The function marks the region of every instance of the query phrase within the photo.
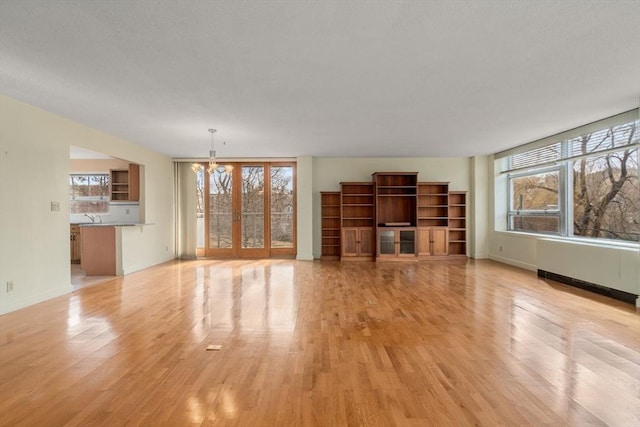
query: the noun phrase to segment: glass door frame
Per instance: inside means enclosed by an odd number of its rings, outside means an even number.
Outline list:
[[[297,231],[296,226],[297,221],[296,172],[296,162],[270,162],[248,161],[246,162],[224,162],[220,163],[221,168],[227,165],[233,166],[232,175],[232,244],[230,248],[210,248],[210,179],[208,172],[204,171],[203,193],[204,197],[204,248],[197,248],[197,256],[231,259],[236,258],[267,258],[271,257],[284,258],[295,258],[296,252]],[[242,248],[242,171],[244,166],[260,166],[264,168],[264,214],[263,218],[264,224],[264,248]],[[271,196],[272,190],[271,167],[292,167],[292,173],[292,231],[292,247],[272,247],[271,236]]]

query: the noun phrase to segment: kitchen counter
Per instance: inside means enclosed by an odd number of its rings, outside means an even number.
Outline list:
[[[115,226],[108,224],[80,224],[81,238],[82,243],[81,252],[81,265],[87,276],[93,276],[97,275],[106,276],[116,276],[116,239]]]
[[[81,265],[87,276],[114,276],[123,274],[122,261],[122,240],[123,230],[131,230],[131,227],[139,227],[142,233],[145,226],[156,225],[152,223],[140,223],[123,222],[119,223],[79,223],[81,242]]]
[[[151,224],[137,223],[79,223],[78,225],[82,227],[99,227],[116,226],[120,227],[133,226],[140,226],[149,225]]]

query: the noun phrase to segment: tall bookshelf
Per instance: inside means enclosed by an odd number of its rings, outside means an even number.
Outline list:
[[[321,260],[336,260],[340,258],[341,246],[341,192],[321,192],[321,203],[322,235]]]
[[[418,256],[422,258],[433,259],[443,258],[448,256],[449,247],[448,240],[449,198],[449,182],[419,182],[418,187],[417,217],[418,225]]]
[[[466,256],[466,209],[467,204],[465,191],[450,191],[448,200],[449,202],[449,219],[448,223],[449,241],[449,255],[464,257]]]
[[[371,182],[341,182],[341,223],[342,227],[341,240],[342,248],[341,255],[342,259],[371,259],[375,251],[373,233],[375,222],[375,211],[374,184]]]

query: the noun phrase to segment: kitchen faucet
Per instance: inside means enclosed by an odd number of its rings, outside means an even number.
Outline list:
[[[102,217],[99,215],[90,215],[85,213],[84,216],[88,217],[91,221],[93,223],[95,223],[96,218],[98,218],[100,224],[101,222],[102,224]]]

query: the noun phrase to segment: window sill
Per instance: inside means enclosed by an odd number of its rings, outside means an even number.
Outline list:
[[[529,239],[539,239],[559,241],[576,244],[595,246],[610,248],[616,248],[638,250],[640,249],[640,242],[620,241],[601,239],[595,239],[578,237],[556,236],[558,235],[530,233],[500,230],[493,231],[498,234],[521,237]]]

